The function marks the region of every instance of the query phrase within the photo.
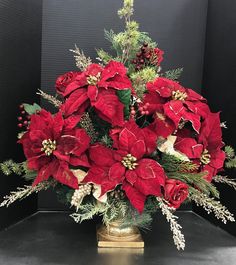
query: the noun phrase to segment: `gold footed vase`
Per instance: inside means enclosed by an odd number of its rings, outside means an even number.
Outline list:
[[[97,233],[98,247],[107,248],[144,248],[144,242],[142,238],[141,234],[138,228],[134,226],[124,227],[122,227],[121,222],[117,221],[116,222],[112,222],[108,225],[110,226],[101,225],[101,226],[97,228]]]

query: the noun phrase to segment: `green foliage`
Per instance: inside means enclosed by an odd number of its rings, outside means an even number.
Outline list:
[[[234,149],[230,146],[225,146],[226,160],[225,166],[230,169],[232,168],[236,168],[236,158]]]
[[[111,148],[113,144],[113,141],[108,135],[104,135],[101,139],[101,143],[105,146],[109,148]]]
[[[130,76],[130,78],[132,81],[133,86],[136,92],[138,97],[141,99],[143,98],[143,94],[145,93],[146,89],[146,83],[154,80],[157,76],[156,70],[152,67],[147,67],[137,72],[133,72]]]
[[[158,161],[163,167],[168,177],[172,179],[177,179],[186,183],[191,186],[196,187],[204,193],[210,195],[210,194],[217,198],[219,198],[219,193],[214,185],[208,182],[204,177],[207,173],[208,172],[201,172],[199,173],[197,172],[198,166],[189,161],[183,161],[176,157],[171,155],[166,154],[162,154],[162,158]]]
[[[24,104],[24,108],[26,112],[30,115],[35,114],[36,112],[41,110],[41,107],[37,104],[35,103],[32,105],[24,103],[23,106]]]
[[[127,90],[119,90],[116,92],[118,97],[119,97],[119,99],[124,105],[124,114],[126,119],[130,118],[129,117],[129,108],[131,97],[131,90],[129,89],[125,89]]]
[[[234,156],[235,158],[235,153],[234,149],[230,146],[225,146],[225,150],[226,156],[227,158],[232,159]]]
[[[179,79],[183,71],[183,68],[178,68],[176,69],[175,69],[167,71],[164,73],[164,77],[165,77],[167,78],[175,81]]]
[[[57,196],[58,201],[68,206],[70,205],[71,199],[73,195],[74,191],[74,189],[72,189],[67,186],[61,184],[57,184],[55,188],[55,189]]]
[[[133,0],[124,0],[124,3],[122,8],[118,10],[118,16],[121,18],[128,18],[132,16],[134,11],[133,4]]]
[[[166,172],[189,172],[196,171],[198,168],[199,167],[195,164],[189,161],[184,161],[172,155],[167,154],[163,153],[161,159],[157,161],[163,166],[163,167]]]
[[[97,51],[98,59],[104,63],[105,64],[106,64],[113,59],[111,55],[110,55],[102,49],[98,49]]]

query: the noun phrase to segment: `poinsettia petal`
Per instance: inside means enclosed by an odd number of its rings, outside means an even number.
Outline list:
[[[126,170],[124,166],[119,162],[118,162],[114,164],[113,164],[109,170],[108,175],[109,175],[109,179],[115,181],[117,181],[117,184],[122,182],[121,181],[124,179],[124,175]]]
[[[93,105],[99,117],[115,126],[122,126],[124,123],[124,105],[120,102],[118,98],[114,93],[114,91],[108,90],[103,93],[99,93],[97,101],[93,103]]]
[[[143,212],[145,200],[146,200],[146,196],[130,184],[129,183],[125,181],[122,186],[122,188],[125,192],[130,202],[133,206],[133,207],[137,209],[140,214]]]
[[[95,102],[97,98],[98,94],[98,88],[94,85],[90,85],[88,86],[88,90],[87,94],[91,102]]]
[[[137,140],[137,139],[134,133],[129,130],[126,128],[125,128],[120,132],[118,142],[119,140],[118,146],[119,144],[119,148],[125,150],[130,151],[131,147],[134,145]]]
[[[132,146],[130,150],[130,152],[132,155],[133,156],[138,159],[138,160],[142,158],[146,152],[146,148],[145,144],[143,140],[139,140],[135,142]]]
[[[202,145],[197,143],[195,139],[191,138],[177,138],[177,140],[174,145],[175,149],[186,155],[187,155],[188,158],[192,159],[196,158],[200,158],[202,154],[203,150],[203,146]]]
[[[113,151],[110,149],[105,147],[105,146],[98,144],[91,146],[90,150],[89,148],[90,159],[96,163],[96,165],[106,167],[110,167],[116,162],[113,158]]]
[[[57,160],[52,160],[51,163],[45,165],[41,167],[36,178],[33,183],[32,186],[36,186],[38,184],[43,181],[48,180],[48,178],[52,176],[58,169],[59,164]]]
[[[87,106],[88,102],[87,89],[83,88],[81,88],[76,90],[72,93],[70,95],[63,105],[62,104],[61,109],[65,116],[67,117],[73,114],[74,113],[82,113],[88,105]]]
[[[133,170],[127,170],[125,175],[125,179],[132,185],[135,183],[138,177],[135,171]]]
[[[161,186],[157,178],[149,179],[145,179],[138,178],[134,185],[136,189],[143,193],[144,195],[149,196],[147,195],[161,196]]]
[[[211,156],[210,166],[214,167],[212,168],[221,169],[224,165],[224,163],[226,156],[225,152],[219,149],[217,150],[216,150],[210,154]]]
[[[146,158],[139,160],[138,163],[139,164],[135,170],[138,176],[143,179],[147,179],[156,178],[158,179],[160,184],[163,185],[164,185],[165,181],[165,175],[164,170],[159,163],[154,160]]]

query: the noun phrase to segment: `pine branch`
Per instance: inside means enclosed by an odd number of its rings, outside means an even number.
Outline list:
[[[180,159],[175,156],[163,153],[161,159],[157,161],[163,166],[163,168],[168,172],[192,172],[197,170],[199,166],[189,161],[184,161]]]
[[[165,216],[167,220],[170,224],[170,228],[173,234],[173,237],[174,243],[176,246],[178,250],[184,250],[185,246],[185,241],[184,236],[181,231],[182,228],[180,224],[177,223],[177,219],[179,218],[172,213],[175,209],[168,206],[167,202],[162,198],[158,197],[157,198],[158,203],[159,201],[159,206],[163,215]]]
[[[170,178],[177,179],[186,183],[191,186],[196,187],[202,192],[208,194],[206,195],[211,195],[217,198],[219,198],[219,193],[215,186],[209,182],[205,179],[204,178],[205,172],[197,173],[193,173],[177,172],[173,172],[171,173],[167,173],[168,177]]]
[[[222,222],[226,224],[227,222],[228,221],[235,222],[235,220],[233,214],[229,212],[229,210],[218,201],[214,200],[214,199],[209,197],[205,194],[194,188],[190,187],[189,190],[189,198],[196,203],[197,206],[201,206],[208,214],[213,213],[216,217],[216,218],[221,220]]]
[[[231,159],[235,157],[235,153],[234,149],[230,146],[225,146],[224,150],[225,148],[226,157],[229,159]]]
[[[17,190],[18,191],[14,191],[10,192],[10,194],[3,197],[3,199],[4,199],[0,205],[0,207],[4,207],[5,206],[7,207],[13,203],[18,200],[21,200],[29,196],[34,193],[38,193],[39,191],[46,190],[52,186],[55,186],[55,181],[51,180],[53,181],[46,181],[42,182],[35,186],[30,186],[26,185],[23,187],[18,187]]]
[[[179,79],[183,71],[183,68],[179,68],[171,70],[165,72],[164,77],[165,77],[167,78],[175,81]]]
[[[28,172],[28,169],[26,168],[26,164],[25,162],[21,163],[17,163],[10,159],[10,160],[5,161],[1,163],[0,164],[0,169],[4,175],[8,175],[7,176],[12,174],[21,175]]]
[[[233,169],[231,168],[236,168],[236,157],[235,157],[231,159],[227,159],[229,160],[225,163],[226,168]]]
[[[90,57],[86,57],[83,52],[84,51],[81,51],[75,44],[75,50],[71,49],[69,50],[75,54],[74,57],[76,62],[76,66],[82,71],[83,71],[92,63],[92,59],[91,61]]]
[[[74,220],[76,223],[80,223],[84,221],[84,220],[88,220],[92,219],[95,215],[99,215],[104,213],[106,211],[107,207],[107,205],[102,203],[96,202],[98,203],[95,202],[91,203],[86,203],[79,206],[78,212],[74,213],[70,215]]]
[[[97,135],[91,119],[88,112],[85,112],[82,116],[80,122],[80,126],[84,129],[85,129],[87,133],[91,138],[92,143],[94,143],[97,139]]]
[[[236,190],[236,179],[231,179],[227,176],[215,175],[217,176],[213,177],[213,181],[217,182],[218,183],[222,183],[230,186],[234,189]]]
[[[41,90],[37,90],[40,92],[35,93],[39,95],[53,105],[57,108],[59,108],[61,106],[62,102],[55,97],[46,93]]]

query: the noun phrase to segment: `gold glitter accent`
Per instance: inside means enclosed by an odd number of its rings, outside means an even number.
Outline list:
[[[136,167],[137,165],[138,167],[138,163],[136,163],[137,160],[138,159],[130,154],[128,154],[124,157],[123,158],[121,162],[126,168],[130,170],[134,170]]]
[[[101,75],[100,71],[96,76],[94,75],[89,75],[87,78],[87,83],[90,85],[96,85],[100,79]]]
[[[201,163],[205,165],[209,164],[211,160],[211,156],[208,151],[209,150],[205,149],[202,154],[200,159]]]
[[[56,143],[55,139],[53,142],[51,139],[47,139],[42,141],[42,145],[43,147],[42,146],[41,151],[45,152],[46,155],[49,156],[56,150]]]
[[[178,90],[174,91],[172,91],[172,99],[174,100],[178,100],[183,101],[187,98],[187,94],[184,92],[182,92]]]

